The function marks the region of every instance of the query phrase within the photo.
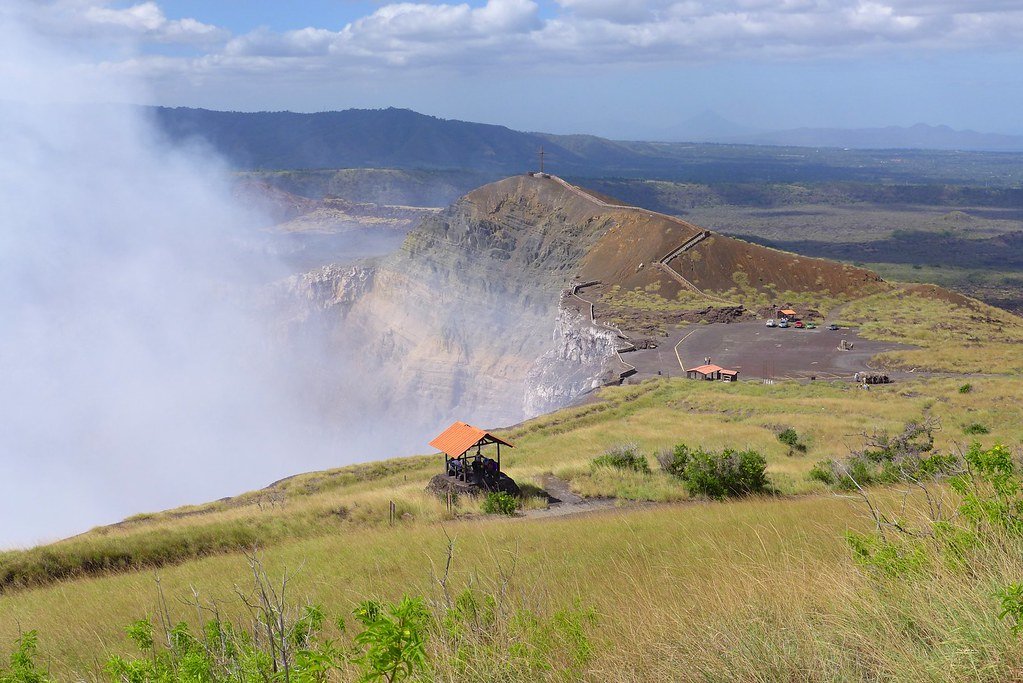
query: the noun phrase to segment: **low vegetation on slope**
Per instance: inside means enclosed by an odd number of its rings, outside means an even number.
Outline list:
[[[854,302],[842,310],[840,316],[844,323],[859,327],[861,334],[868,338],[912,344],[920,349],[898,351],[882,354],[877,360],[884,365],[897,368],[966,373],[1023,373],[1023,318],[932,285],[907,285]]]

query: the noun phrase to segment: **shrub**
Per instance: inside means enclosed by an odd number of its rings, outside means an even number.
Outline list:
[[[968,425],[963,428],[963,433],[967,435],[978,435],[987,434],[991,431],[987,427],[979,423],[973,423]]]
[[[964,394],[970,393],[973,389],[972,384],[968,383],[959,386],[959,393]]]
[[[691,494],[720,499],[730,496],[739,496],[765,492],[769,490],[769,483],[766,474],[766,461],[762,455],[753,450],[741,451],[726,449],[720,453],[708,452],[701,448],[691,449],[682,443],[673,449],[671,461],[661,465],[668,473],[681,479]]]
[[[666,449],[657,454],[657,458],[660,468],[668,474],[679,478],[683,478],[684,469],[689,457],[689,448],[684,444],[677,444],[671,449]]]
[[[514,496],[502,491],[488,493],[484,499],[481,507],[484,514],[494,514],[513,515],[516,511],[518,507],[518,502]]]
[[[1011,630],[1018,635],[1023,632],[1023,584],[1017,583],[1012,583],[996,591],[995,596],[999,601],[999,608],[998,617],[1001,619],[1008,617],[1012,618]]]
[[[800,441],[798,433],[792,428],[787,428],[776,435],[778,440],[789,447],[791,456],[793,451],[798,451],[804,454],[807,450],[807,446]]]
[[[818,461],[811,469],[808,474],[808,479],[819,481],[829,486],[834,486],[837,484],[835,473],[832,467],[832,460]]]
[[[646,473],[650,472],[649,462],[646,457],[638,452],[638,447],[634,444],[613,446],[603,454],[593,459],[592,467],[605,467]]]
[[[691,493],[720,499],[729,496],[738,496],[764,492],[769,488],[766,473],[766,459],[754,450],[740,451],[726,449],[719,454],[707,453],[700,451],[695,452],[686,465],[684,481]]]
[[[816,464],[808,474],[810,478],[842,490],[852,490],[860,486],[929,480],[954,474],[959,469],[959,459],[953,454],[933,453],[933,433],[937,428],[937,423],[931,420],[909,421],[900,433],[891,436],[883,432],[865,435],[866,445],[862,450],[853,452],[843,460],[822,461]]]

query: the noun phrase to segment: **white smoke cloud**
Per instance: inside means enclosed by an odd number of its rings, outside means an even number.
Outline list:
[[[83,103],[95,100],[130,101],[137,92],[132,84],[93,77],[85,80],[70,67],[74,59],[23,26],[29,4],[0,8],[0,547],[26,544],[71,533],[136,512],[211,499],[261,485],[301,469],[339,463],[315,421],[307,418],[298,389],[272,347],[252,296],[259,286],[283,274],[274,263],[240,248],[247,231],[264,221],[232,202],[226,171],[208,153],[166,147],[134,109]]]

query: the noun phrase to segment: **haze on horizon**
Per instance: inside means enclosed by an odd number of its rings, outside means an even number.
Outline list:
[[[49,0],[24,6],[25,19],[36,29],[75,50],[72,72],[83,79],[96,74],[135,82],[136,103],[247,111],[405,107],[433,115],[556,133],[584,132],[618,138],[678,137],[679,125],[709,109],[746,129],[777,130],[805,127],[856,128],[923,123],[994,133],[1023,134],[1016,112],[1023,106],[1023,4],[1006,0],[959,3],[942,0],[728,0],[714,3],[695,0],[474,0],[465,3],[314,0],[297,4],[260,0],[239,4],[222,0]]]

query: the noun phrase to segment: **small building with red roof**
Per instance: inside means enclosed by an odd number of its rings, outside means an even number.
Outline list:
[[[709,363],[692,368],[686,369],[686,376],[690,379],[696,379],[708,381],[737,381],[739,372],[736,370],[726,369],[714,364]]]

